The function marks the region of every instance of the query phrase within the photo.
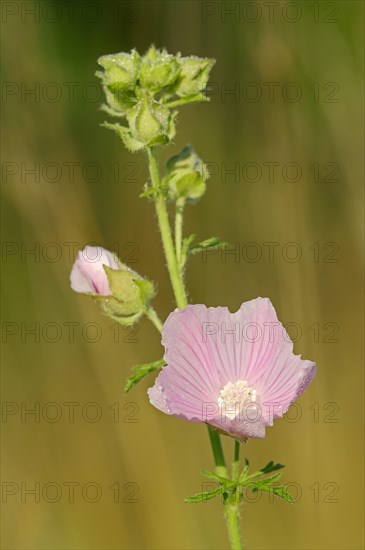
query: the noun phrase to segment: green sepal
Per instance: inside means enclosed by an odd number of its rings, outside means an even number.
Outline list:
[[[121,118],[124,117],[124,113],[113,108],[109,105],[104,103],[99,108],[99,110],[104,112],[110,115],[110,116],[117,117]]]
[[[158,93],[164,88],[173,84],[176,80],[181,70],[180,64],[177,57],[172,55],[168,54],[166,50],[159,51],[153,45],[144,56],[141,63],[138,75],[139,83],[142,88],[146,88],[154,94]]]
[[[126,266],[122,269],[115,270],[103,264],[104,271],[106,272],[113,297],[125,305],[126,310],[124,314],[128,315],[134,313],[135,311],[145,307],[155,295],[155,291],[153,283],[150,281],[141,277],[135,272]]]
[[[176,94],[181,97],[184,96],[190,96],[194,94],[200,94],[203,101],[205,97],[205,91],[209,76],[210,71],[215,63],[215,59],[201,58],[194,56],[180,58],[181,70],[175,90]]]
[[[175,119],[176,113],[172,114],[169,110],[154,99],[147,91],[143,90],[139,94],[140,98],[137,104],[132,107],[126,114],[127,121],[133,138],[148,147],[167,144],[175,135]]]
[[[137,74],[140,62],[140,55],[134,50],[129,54],[123,52],[101,56],[97,61],[105,71],[96,71],[96,76],[101,79],[107,102],[111,110],[109,113],[113,116],[122,116],[137,102],[136,93],[136,84]],[[113,113],[121,113],[118,115]]]
[[[113,123],[103,122],[101,126],[112,130],[117,133],[117,134],[122,140],[127,149],[131,152],[135,152],[140,150],[144,148],[144,144],[132,137],[130,130],[126,127],[122,126],[117,123]]]
[[[137,323],[142,316],[144,312],[143,310],[137,311],[130,313],[128,312],[129,308],[127,302],[121,302],[112,296],[108,296],[96,295],[94,298],[98,303],[103,313],[113,320],[124,326],[130,326]]]
[[[181,169],[168,175],[162,184],[168,188],[168,194],[170,199],[175,201],[181,198],[192,200],[199,199],[204,193],[206,189],[206,185],[203,180],[199,172],[194,172]]]
[[[195,200],[201,197],[204,193],[206,189],[205,176],[207,172],[204,164],[194,150],[191,145],[186,145],[181,151],[170,158],[166,164],[166,175],[163,179],[162,186],[168,190],[168,195],[171,200],[185,199],[190,200]]]
[[[140,278],[142,279],[134,279],[134,283],[136,284],[139,289],[139,297],[142,303],[145,305],[149,303],[155,295],[155,287],[153,283],[149,280],[144,278],[144,279]]]
[[[204,177],[208,175],[203,162],[197,154],[193,148],[192,145],[188,144],[182,150],[171,157],[167,160],[166,165],[166,170],[168,174],[179,169],[188,169],[192,171],[197,171]]]
[[[155,289],[153,283],[146,279],[144,279],[138,274],[120,262],[120,269],[113,269],[106,265],[102,265],[108,279],[111,293],[110,295],[93,295],[94,299],[99,303],[103,312],[111,318],[123,325],[127,326],[136,323],[145,312],[151,300],[155,294]]]
[[[156,371],[163,367],[167,363],[162,359],[152,362],[144,364],[139,364],[132,367],[133,374],[127,378],[126,383],[124,389],[125,393],[127,393],[139,382],[151,373]]]
[[[116,83],[125,84],[134,84],[136,81],[138,71],[140,63],[140,56],[136,50],[132,50],[130,54],[123,52],[104,55],[98,58],[97,63],[104,69],[104,73],[99,71],[96,73],[99,78],[101,78],[104,84]]]
[[[199,102],[208,102],[210,101],[210,97],[206,96],[201,93],[198,93],[194,94],[190,94],[182,97],[178,99],[171,99],[171,97],[166,98],[164,102],[165,105],[171,109],[178,108],[176,107]]]

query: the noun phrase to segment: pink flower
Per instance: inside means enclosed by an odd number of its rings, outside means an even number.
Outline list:
[[[106,296],[111,294],[109,283],[106,273],[102,265],[104,265],[116,270],[121,269],[113,253],[101,247],[87,246],[79,253],[70,273],[71,288],[75,291],[81,293],[89,293],[102,295]]]
[[[226,307],[207,307],[203,305],[191,305],[182,310],[175,310],[165,322],[162,333],[162,342],[165,348],[165,360],[167,364],[159,374],[153,387],[148,390],[151,403],[163,412],[194,422],[205,422],[243,441],[248,437],[263,438],[265,434],[265,427],[273,424],[273,419],[282,416],[309,384],[315,375],[316,364],[293,354],[293,344],[277,317],[274,307],[268,298],[258,298],[242,304],[237,313],[230,313]]]

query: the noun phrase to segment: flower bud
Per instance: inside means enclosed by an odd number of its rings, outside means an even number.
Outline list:
[[[170,199],[177,200],[181,198],[193,200],[200,198],[204,193],[206,189],[204,178],[205,171],[204,164],[195,152],[191,145],[188,145],[179,153],[170,158],[166,164],[167,174],[163,181],[163,185],[167,188]]]
[[[77,292],[87,294],[97,300],[104,313],[122,324],[129,325],[137,321],[144,313],[155,293],[153,283],[143,278],[114,257],[112,253],[100,247],[87,246],[84,250],[79,253],[71,272],[71,288]]]
[[[194,56],[184,57],[180,59],[181,68],[181,72],[179,76],[178,84],[176,90],[177,96],[182,96],[200,94],[202,95],[202,99],[206,99],[204,93],[209,78],[209,74],[215,62],[215,59],[201,58]]]
[[[127,112],[126,116],[130,129],[132,137],[146,146],[151,146],[159,144],[166,144],[175,136],[175,125],[174,123],[175,115],[170,113],[169,109],[163,106],[159,103],[153,100],[152,96],[146,91],[142,90],[140,93],[140,98],[137,104]]]
[[[113,269],[119,269],[120,265],[113,253],[101,247],[86,246],[85,249],[79,252],[70,274],[71,287],[75,292],[89,294],[106,296],[111,294],[110,285],[104,267],[107,266]]]
[[[176,57],[167,53],[166,50],[160,51],[157,50],[152,46],[145,55],[142,60],[138,75],[140,86],[149,90],[154,94],[158,92],[164,87],[172,85],[178,77],[180,70],[180,65]]]
[[[105,110],[115,116],[121,116],[132,106],[137,102],[135,90],[137,75],[140,62],[140,56],[134,49],[130,54],[124,53],[105,55],[99,58],[98,63],[103,67],[104,72],[98,71],[96,74],[102,81],[108,105]]]

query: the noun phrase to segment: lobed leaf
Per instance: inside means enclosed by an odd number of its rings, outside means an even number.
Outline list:
[[[132,369],[133,373],[129,378],[128,376],[124,389],[125,393],[127,393],[140,381],[148,375],[153,372],[159,369],[167,363],[162,359],[156,361],[144,364],[135,365]]]

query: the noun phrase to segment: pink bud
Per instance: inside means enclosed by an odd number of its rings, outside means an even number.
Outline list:
[[[70,273],[71,288],[75,291],[81,293],[92,293],[106,296],[111,294],[108,278],[104,270],[103,265],[118,270],[120,267],[113,253],[101,247],[87,246],[79,253]]]

